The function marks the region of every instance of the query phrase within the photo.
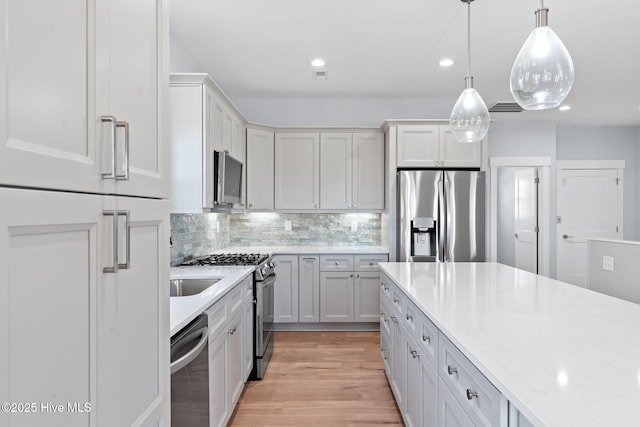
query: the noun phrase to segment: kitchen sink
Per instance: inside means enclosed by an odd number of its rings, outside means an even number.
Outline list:
[[[170,297],[188,296],[195,295],[200,293],[212,286],[221,280],[220,278],[194,279],[195,278],[187,278],[183,279],[176,279],[170,280]]]

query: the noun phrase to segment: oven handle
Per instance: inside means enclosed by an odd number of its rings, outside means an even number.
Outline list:
[[[276,274],[274,273],[263,280],[263,281],[257,283],[261,284],[264,288],[264,286],[268,286],[272,284],[276,281]]]
[[[204,327],[192,333],[194,335],[201,334],[200,340],[196,346],[186,354],[170,364],[170,373],[173,374],[181,369],[190,363],[196,358],[198,357],[205,347],[207,343],[208,333],[208,327]]]

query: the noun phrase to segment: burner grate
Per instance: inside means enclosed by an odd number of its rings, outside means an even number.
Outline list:
[[[192,259],[181,264],[184,266],[196,266],[219,265],[258,265],[267,259],[269,255],[256,253],[224,253],[222,254],[214,254]]]

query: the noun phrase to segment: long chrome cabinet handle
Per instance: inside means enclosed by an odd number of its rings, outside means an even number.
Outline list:
[[[110,133],[111,155],[111,161],[110,172],[106,173],[102,173],[102,179],[116,179],[116,118],[113,116],[101,116],[101,123],[110,123]]]
[[[130,255],[131,251],[130,249],[131,245],[130,232],[130,211],[117,211],[117,216],[125,216],[125,222],[126,252],[125,263],[118,263],[117,265],[119,269],[130,269]]]
[[[104,216],[111,216],[113,221],[112,230],[113,228],[113,265],[102,269],[104,273],[117,273],[121,269],[129,269],[130,267],[130,211],[110,210],[106,210],[102,212]],[[119,224],[118,220],[120,216],[125,216],[125,227],[126,249],[126,256],[125,263],[119,263]]]
[[[118,226],[117,217],[118,219],[117,211],[111,210],[103,210],[103,216],[112,216],[112,230],[113,234],[112,239],[113,249],[112,253],[113,259],[113,265],[109,267],[103,267],[103,273],[117,273],[119,268],[118,261]]]
[[[118,174],[115,174],[115,180],[129,180],[129,126],[128,122],[122,121],[115,121],[115,127],[124,129],[125,142],[124,147],[124,172],[122,175]],[[115,151],[115,144],[114,146],[114,153]]]

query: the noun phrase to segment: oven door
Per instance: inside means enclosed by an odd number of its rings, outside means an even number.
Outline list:
[[[256,340],[255,344],[256,358],[256,377],[260,379],[263,375],[271,355],[273,347],[273,333],[272,328],[274,317],[274,287],[276,279],[275,274],[265,278],[263,281],[256,282],[256,324],[255,332]]]

